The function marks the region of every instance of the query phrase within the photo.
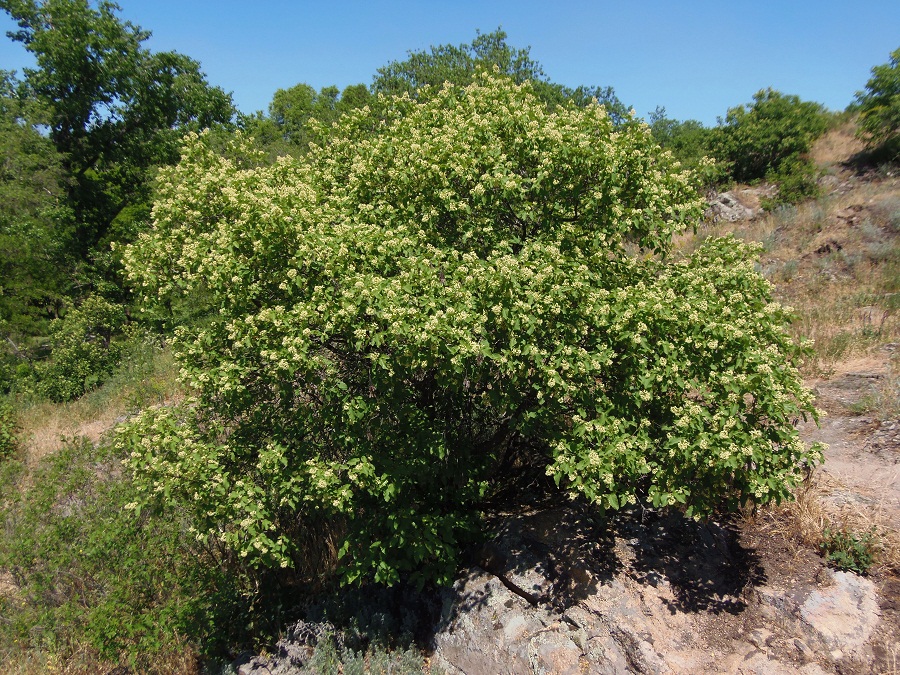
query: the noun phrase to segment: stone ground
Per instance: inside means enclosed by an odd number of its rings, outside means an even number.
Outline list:
[[[443,594],[431,634],[431,664],[451,675],[735,673],[740,675],[900,673],[900,581],[896,570],[882,564],[868,577],[832,570],[812,547],[797,540],[789,527],[774,527],[762,518],[737,518],[731,522],[698,524],[678,516],[646,512],[619,515],[614,521],[602,521],[588,507],[567,501],[527,505],[515,513],[496,513],[491,520],[494,536],[452,588]],[[827,414],[817,427],[810,422],[799,427],[805,440],[829,443],[824,467],[818,471],[816,498],[821,514],[838,522],[849,511],[879,527],[900,528],[900,422],[858,412],[886,386],[897,386],[889,364],[895,346],[889,345],[873,357],[846,364],[829,377],[810,382]],[[286,641],[279,644],[269,657],[245,659],[237,671],[243,675],[299,673],[312,650]]]

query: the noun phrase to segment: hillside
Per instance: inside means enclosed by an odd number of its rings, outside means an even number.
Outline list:
[[[853,159],[861,150],[849,125],[828,132],[813,149],[812,158],[824,173],[821,198],[763,212],[759,203],[774,192],[770,186],[734,186],[728,199],[749,217],[732,221],[710,217],[693,233],[677,238],[674,255],[689,255],[707,238],[727,234],[764,245],[757,267],[774,285],[776,297],[795,308],[794,334],[816,342],[801,371],[827,416],[800,424],[803,440],[827,442],[826,460],[797,491],[797,501],[697,522],[665,509],[626,508],[604,514],[586,502],[558,493],[552,480],[525,463],[509,467],[514,479],[487,507],[488,543],[467,551],[464,567],[452,589],[419,593],[407,588],[337,592],[325,601],[315,588],[267,585],[263,574],[237,580],[227,574],[236,556],[214,545],[192,549],[184,541],[191,524],[183,505],[165,513],[135,511],[137,492],[122,476],[121,459],[110,443],[116,425],[149,408],[166,409],[183,398],[169,346],[149,334],[131,343],[122,369],[102,387],[71,403],[31,402],[20,417],[21,455],[3,464],[4,559],[12,562],[0,571],[0,601],[9,611],[0,639],[0,655],[8,672],[229,672],[252,673],[397,671],[550,673],[587,672],[896,673],[900,630],[900,420],[900,179],[888,169],[868,169]],[[333,559],[337,541],[307,532],[310,547],[321,546],[321,559]],[[71,642],[73,625],[106,651]],[[235,653],[264,635],[260,656]],[[134,655],[134,644],[156,646],[156,651]],[[272,647],[279,630],[286,639]]]

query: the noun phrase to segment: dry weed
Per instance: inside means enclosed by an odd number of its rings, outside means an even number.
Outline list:
[[[5,675],[95,675],[99,673],[130,673],[135,672],[152,673],[156,675],[199,675],[202,671],[199,658],[193,650],[186,646],[181,651],[161,653],[152,657],[152,663],[146,663],[136,669],[102,659],[96,651],[85,645],[78,645],[70,648],[66,655],[56,651],[44,651],[37,649],[24,650],[4,654],[0,652],[0,667]]]
[[[762,509],[757,515],[755,524],[764,532],[777,536],[786,541],[794,542],[806,548],[817,548],[822,539],[823,530],[830,524],[830,520],[822,505],[822,498],[826,493],[820,474],[813,474],[797,489],[794,500]]]

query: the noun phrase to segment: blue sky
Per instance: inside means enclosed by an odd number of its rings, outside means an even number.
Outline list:
[[[621,99],[643,116],[659,105],[665,106],[670,117],[713,123],[731,107],[751,100],[753,93],[767,86],[842,110],[864,86],[872,66],[887,62],[891,51],[900,47],[900,1],[767,1],[745,2],[672,0],[569,2],[490,0],[433,3],[395,0],[359,2],[308,2],[225,0],[119,0],[123,17],[154,33],[148,45],[155,50],[177,50],[200,61],[211,82],[233,93],[236,104],[244,113],[266,108],[275,90],[304,81],[316,87],[370,83],[377,67],[431,45],[470,42],[478,28],[485,33],[502,26],[512,47],[531,47],[531,53],[553,81],[569,85],[612,85]],[[5,39],[0,40],[0,69],[20,69],[29,62],[22,46]],[[15,26],[4,13],[0,20],[2,32]]]

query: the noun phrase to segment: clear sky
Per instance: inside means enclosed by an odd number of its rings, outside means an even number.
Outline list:
[[[275,90],[306,82],[317,88],[329,85],[370,84],[377,68],[430,45],[469,43],[478,29],[487,33],[502,25],[512,47],[528,47],[552,80],[568,85],[613,85],[619,98],[643,116],[662,104],[671,118],[699,120],[711,125],[731,107],[751,100],[753,93],[766,86],[841,110],[866,83],[872,66],[887,62],[891,51],[900,47],[900,1],[766,0],[746,2],[674,0],[562,1],[502,0],[415,2],[408,0],[365,1],[207,0],[119,0],[124,18],[154,33],[148,44],[153,50],[176,50],[199,60],[210,82],[232,92],[238,108],[247,113],[266,108]],[[5,39],[0,42],[0,69],[20,69],[29,62],[22,46]],[[0,18],[0,32],[15,26],[4,13]]]

